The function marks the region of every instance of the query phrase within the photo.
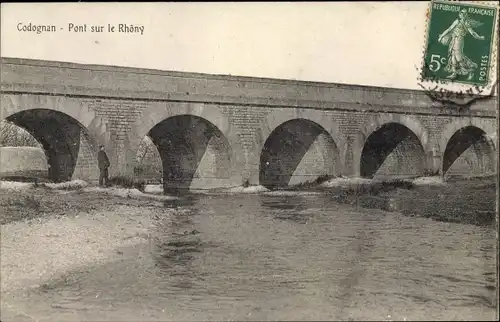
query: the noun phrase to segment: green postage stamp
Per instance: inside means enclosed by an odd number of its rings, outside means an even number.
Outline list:
[[[427,43],[425,48],[422,75],[422,80],[445,84],[456,83],[478,88],[485,87],[496,81],[496,45],[498,41],[496,37],[498,9],[498,5],[486,5],[481,2],[443,1],[432,1],[428,12]]]

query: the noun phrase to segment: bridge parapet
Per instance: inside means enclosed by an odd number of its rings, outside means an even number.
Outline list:
[[[220,75],[153,70],[124,67],[94,65],[12,58],[2,58],[1,63],[2,70],[1,87],[2,92],[23,92],[48,94],[143,100],[196,102],[274,107],[289,107],[334,110],[351,110],[373,112],[388,112],[418,114],[441,114],[460,115],[460,112],[433,107],[433,101],[424,91],[301,81]],[[468,115],[481,116],[496,116],[497,98],[477,101],[467,112]]]

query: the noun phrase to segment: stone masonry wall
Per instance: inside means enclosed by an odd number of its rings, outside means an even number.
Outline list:
[[[124,151],[128,146],[126,139],[132,124],[141,119],[141,112],[148,107],[148,102],[107,99],[85,99],[85,103],[95,110],[98,115],[108,120],[108,130],[110,134],[110,142],[108,149],[112,163],[116,166],[110,171],[120,168],[120,163],[127,162]],[[247,177],[251,177],[251,172],[258,168],[258,164],[253,165],[249,163],[251,154],[258,153],[254,148],[262,146],[267,138],[260,138],[259,133],[261,125],[265,120],[267,115],[274,109],[285,111],[288,108],[267,108],[259,106],[247,106],[221,105],[215,106],[210,103],[210,108],[218,109],[221,113],[227,117],[240,141],[247,161],[246,168],[241,170]],[[345,111],[322,111],[339,125],[340,132],[345,135],[349,144],[346,158],[344,175],[353,173],[354,166],[359,168],[359,164],[354,164],[351,156],[355,149],[362,149],[362,146],[354,146],[354,138],[358,133],[362,125],[369,121],[369,116],[377,113]],[[429,142],[436,146],[445,125],[451,123],[457,117],[451,116],[419,115],[414,117],[422,124],[428,133]],[[422,156],[414,153],[407,153],[398,157],[401,161],[401,157],[406,158],[402,163],[415,164],[422,162]],[[333,137],[335,143],[337,138]]]
[[[232,157],[244,160],[237,163],[237,174],[257,185],[259,176],[260,152],[271,131],[291,117],[308,119],[322,125],[331,135],[340,152],[341,174],[351,176],[359,174],[359,159],[366,138],[381,125],[388,122],[402,122],[415,133],[423,147],[424,153],[405,153],[403,147],[395,150],[393,169],[398,163],[415,166],[431,173],[439,172],[446,141],[455,131],[470,124],[476,125],[489,134],[496,131],[496,113],[497,99],[480,100],[464,113],[435,105],[423,92],[419,91],[308,82],[159,71],[107,66],[99,66],[7,58],[1,58],[2,118],[45,104],[44,108],[53,109],[71,116],[89,129],[90,141],[105,145],[111,162],[110,175],[124,174],[133,175],[133,165],[139,143],[148,130],[167,116],[175,116],[164,111],[170,108],[184,114],[194,113],[218,125],[231,143],[241,145]],[[235,174],[231,173],[231,183]]]

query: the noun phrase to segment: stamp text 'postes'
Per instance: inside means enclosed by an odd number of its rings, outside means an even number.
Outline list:
[[[496,8],[487,8],[470,4],[451,2],[432,2],[431,11],[428,28],[427,43],[422,73],[423,79],[439,83],[449,83],[453,82],[481,86],[486,86],[490,80],[491,56],[495,28]]]

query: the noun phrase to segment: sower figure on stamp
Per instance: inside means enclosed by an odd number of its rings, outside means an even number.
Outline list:
[[[105,151],[104,152],[104,147],[102,144],[98,153],[98,164],[100,172],[99,179],[99,184],[102,188],[102,186],[107,186],[108,182],[108,169],[110,165],[110,163],[107,155]]]
[[[458,75],[468,75],[468,80],[472,79],[474,75],[473,71],[479,66],[463,53],[465,35],[470,34],[476,39],[483,40],[486,38],[476,33],[473,29],[482,25],[482,23],[469,18],[466,10],[462,9],[459,14],[458,18],[439,36],[438,41],[444,45],[448,45],[448,62],[445,67],[445,71],[451,74],[446,78],[454,78]]]

